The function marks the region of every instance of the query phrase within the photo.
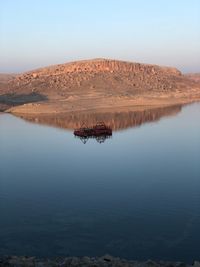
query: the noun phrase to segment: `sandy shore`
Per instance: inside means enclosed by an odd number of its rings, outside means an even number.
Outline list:
[[[88,95],[73,97],[69,97],[65,99],[50,99],[46,101],[42,101],[14,106],[5,110],[7,112],[15,114],[30,114],[34,115],[55,114],[60,114],[70,112],[82,112],[89,111],[94,112],[135,111],[143,111],[149,109],[177,105],[181,105],[198,101],[200,101],[200,90],[194,89],[189,90],[170,92],[164,94],[158,93],[151,93],[135,96],[131,96],[127,95],[123,96],[115,96],[111,95],[107,97],[103,95],[96,96]]]

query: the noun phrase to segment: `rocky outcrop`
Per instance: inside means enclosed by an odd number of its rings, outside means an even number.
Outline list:
[[[82,91],[109,90],[119,92],[123,92],[127,91],[132,94],[144,91],[153,90],[159,91],[172,90],[176,89],[180,87],[186,86],[186,81],[191,84],[192,80],[188,81],[186,77],[182,75],[180,71],[174,68],[166,67],[162,67],[154,65],[135,63],[114,60],[100,59],[95,60],[81,61],[47,67],[25,73],[17,76],[9,85],[13,92],[22,91],[44,91],[51,94],[65,95],[68,91],[76,92],[80,90]]]
[[[42,75],[49,75],[51,74],[56,75],[64,73],[70,73],[74,72],[78,73],[93,72],[110,72],[112,73],[116,71],[129,72],[143,72],[145,71],[146,73],[153,74],[157,73],[158,74],[162,72],[167,74],[180,75],[181,75],[181,72],[174,68],[166,67],[162,67],[155,65],[128,62],[116,60],[100,59],[96,59],[92,60],[88,60],[73,62],[65,64],[58,65],[40,69],[37,70],[32,72],[28,72],[27,75],[31,74],[33,78],[36,78]]]

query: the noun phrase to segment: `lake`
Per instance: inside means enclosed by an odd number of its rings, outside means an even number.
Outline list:
[[[100,118],[111,124],[114,130],[111,138],[103,140],[97,140],[93,139],[83,140],[74,137],[72,129],[80,124],[84,118],[88,123],[88,117],[53,118],[43,119],[35,118],[21,119],[8,114],[0,114],[0,255],[25,255],[41,257],[63,256],[99,256],[106,254],[131,259],[144,260],[148,259],[157,260],[174,260],[190,262],[199,258],[200,224],[200,104],[196,103],[183,107],[177,107],[152,114],[148,112],[136,115],[131,113],[105,115],[101,114]],[[95,116],[91,116],[89,121],[95,121]]]

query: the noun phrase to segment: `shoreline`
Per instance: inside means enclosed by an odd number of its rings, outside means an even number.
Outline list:
[[[130,111],[135,112],[142,111],[159,108],[176,106],[179,105],[185,105],[193,103],[200,101],[200,92],[194,95],[190,93],[183,96],[181,93],[178,97],[172,94],[170,95],[155,96],[149,95],[130,97],[101,97],[97,99],[90,98],[80,99],[81,98],[70,100],[58,100],[58,99],[39,102],[33,102],[22,104],[17,105],[17,104],[3,110],[1,111],[5,113],[10,113],[17,116],[23,115],[32,116],[34,115],[39,116],[44,116],[59,115],[73,113],[102,113],[107,112],[109,113]],[[1,109],[1,103],[0,106]]]
[[[108,255],[105,255],[101,257],[57,257],[54,259],[45,258],[47,259],[42,259],[34,257],[20,256],[0,256],[0,266],[3,267],[62,267],[117,267],[200,267],[200,261],[195,261],[191,264],[178,261],[151,261],[153,260],[142,261],[128,260]]]

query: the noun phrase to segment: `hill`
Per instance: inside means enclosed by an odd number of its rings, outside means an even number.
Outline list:
[[[200,82],[200,73],[190,73],[186,75],[187,77],[195,81]]]
[[[15,78],[15,76],[17,75],[13,74],[0,73],[0,92],[7,90],[8,90],[7,86],[8,82]]]
[[[191,102],[200,99],[200,83],[184,75],[177,69],[168,67],[163,67],[155,65],[135,63],[114,60],[100,59],[94,59],[51,66],[24,73],[9,81],[5,87],[1,89],[0,103],[8,104],[7,106],[14,106],[9,111],[17,113],[58,113],[72,111],[112,109],[128,108],[136,109],[147,106],[157,106]]]

